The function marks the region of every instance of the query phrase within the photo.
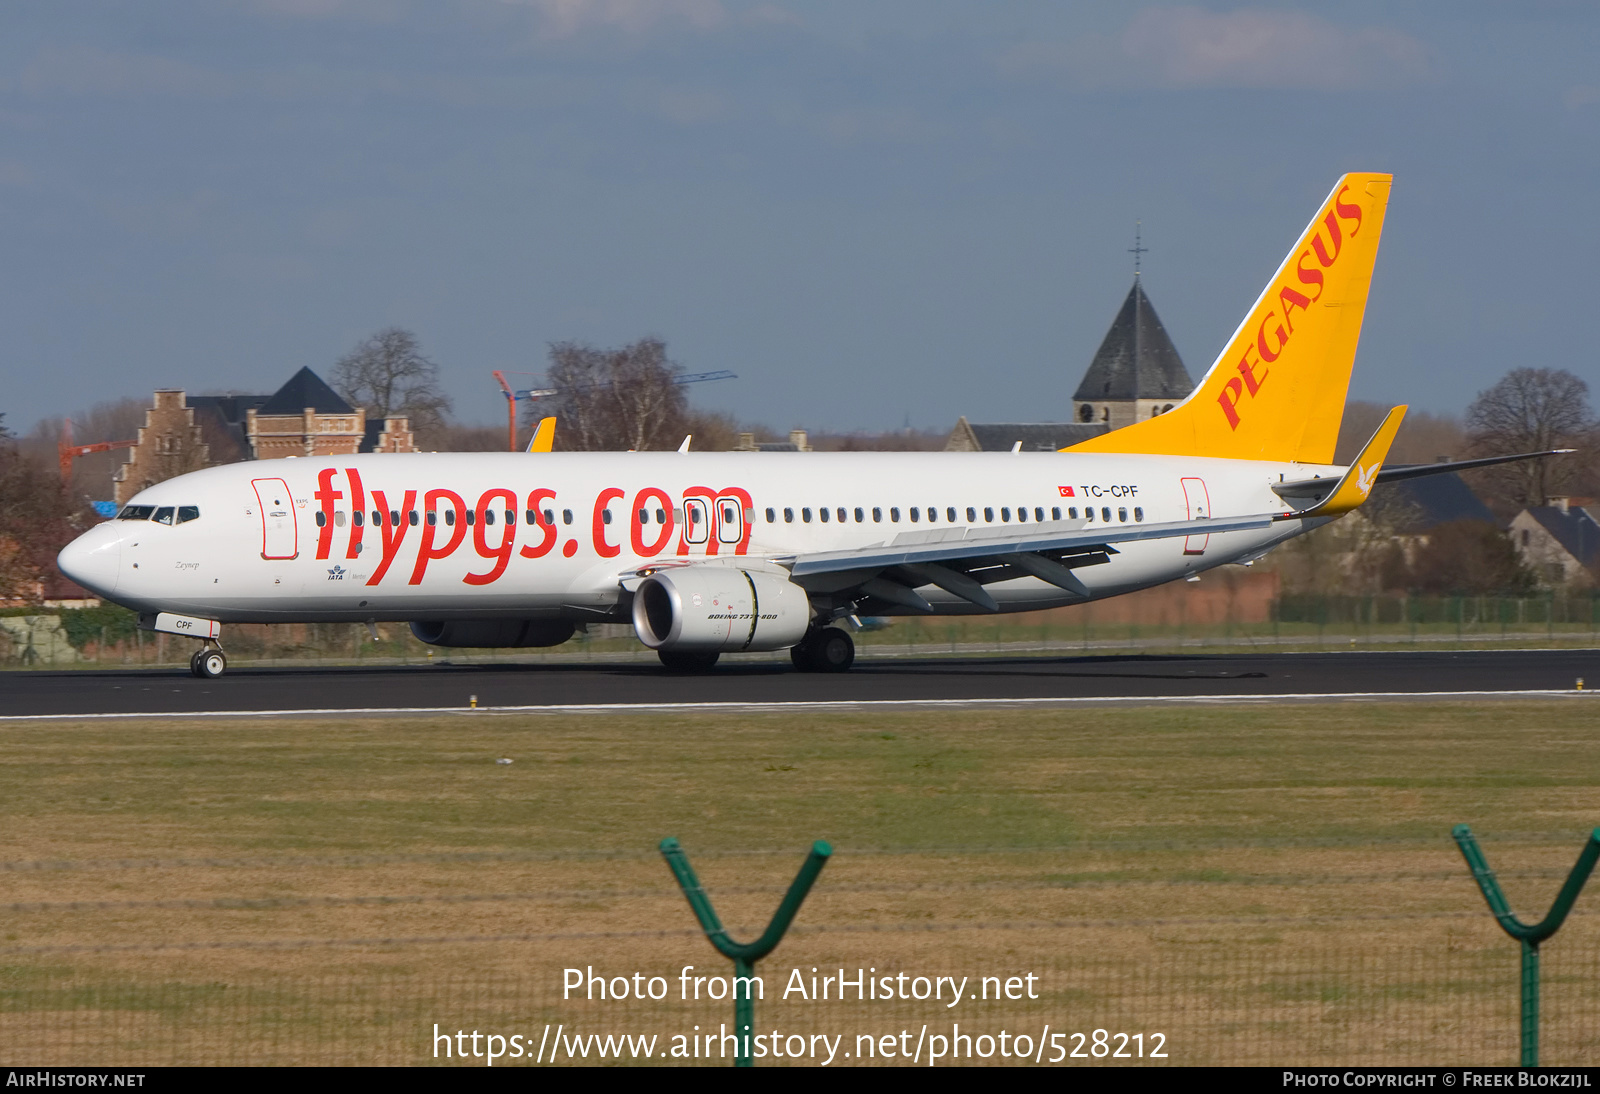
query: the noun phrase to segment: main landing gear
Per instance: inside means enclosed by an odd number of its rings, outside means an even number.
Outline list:
[[[855,654],[854,643],[849,634],[841,628],[831,626],[809,631],[803,641],[790,649],[791,659],[796,669],[803,672],[834,673],[845,672],[852,666]]]
[[[190,670],[195,677],[206,679],[216,679],[225,673],[227,664],[225,655],[220,646],[209,640],[191,657]]]

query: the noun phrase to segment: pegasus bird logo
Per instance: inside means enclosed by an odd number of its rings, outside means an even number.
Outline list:
[[[1357,486],[1363,497],[1369,495],[1375,483],[1376,476],[1379,470],[1379,465],[1375,464],[1369,467],[1358,467],[1356,476]]]

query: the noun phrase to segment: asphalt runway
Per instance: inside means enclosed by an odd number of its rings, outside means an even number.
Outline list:
[[[1419,693],[1481,694],[1572,691],[1579,677],[1600,688],[1600,650],[1521,650],[1199,655],[1035,656],[861,660],[849,674],[805,675],[775,663],[731,663],[702,676],[674,676],[645,661],[474,665],[427,664],[375,667],[233,667],[221,680],[196,680],[185,668],[0,673],[0,717],[225,712],[345,711],[465,708],[475,695],[479,708],[557,708],[710,704],[1037,703],[1086,701],[1402,695],[1415,698]]]

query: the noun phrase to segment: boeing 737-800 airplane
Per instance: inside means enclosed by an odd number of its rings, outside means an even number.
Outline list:
[[[559,644],[585,622],[628,622],[670,669],[708,669],[722,652],[789,649],[802,671],[843,671],[853,662],[853,642],[837,621],[855,615],[996,613],[1039,609],[1108,597],[1265,555],[1272,547],[1359,506],[1378,480],[1455,469],[1461,463],[1381,470],[1405,409],[1395,408],[1349,468],[1331,464],[1392,180],[1385,174],[1350,174],[1339,181],[1216,362],[1190,396],[1173,410],[1058,453],[699,454],[690,452],[397,454],[285,459],[214,467],[155,484],[60,552],[61,571],[96,594],[141,613],[142,627],[199,638],[192,671],[211,678],[225,671],[220,624],[235,622],[406,621],[421,641],[449,647],[527,647]]]

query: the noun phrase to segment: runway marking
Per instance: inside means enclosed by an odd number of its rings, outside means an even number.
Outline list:
[[[899,709],[1067,707],[1085,705],[1132,705],[1183,704],[1212,705],[1278,703],[1284,702],[1465,700],[1585,697],[1600,693],[1570,689],[1531,689],[1495,691],[1268,693],[1222,696],[1109,696],[884,700],[752,701],[483,706],[344,708],[307,708],[301,709],[70,713],[56,714],[0,715],[0,722],[126,719],[180,719],[347,716],[542,714],[584,714],[717,712],[850,711],[887,708]]]

